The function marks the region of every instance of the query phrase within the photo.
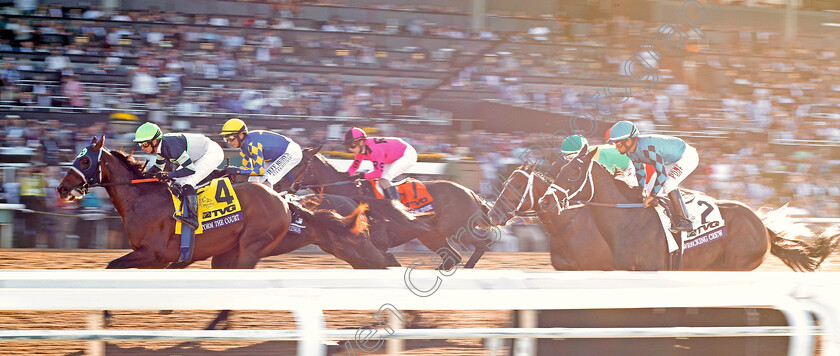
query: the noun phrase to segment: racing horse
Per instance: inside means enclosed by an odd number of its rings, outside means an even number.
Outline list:
[[[167,184],[157,181],[145,182],[142,163],[119,151],[111,151],[104,147],[104,136],[99,140],[94,139],[77,157],[73,165],[56,189],[62,199],[71,200],[83,197],[89,187],[104,186],[121,218],[133,251],[108,263],[107,269],[138,268],[183,268],[193,262],[213,257],[213,268],[254,268],[259,258],[271,255],[275,251],[284,251],[306,239],[321,238],[315,242],[356,268],[384,268],[394,264],[374,247],[366,236],[365,204],[360,204],[349,216],[344,217],[332,211],[322,210],[311,211],[296,204],[287,202],[283,197],[259,184],[237,184],[232,187],[240,200],[243,216],[242,222],[206,231],[195,241],[194,252],[190,260],[178,262],[180,243],[175,230],[175,220],[171,218],[175,209]],[[313,227],[312,235],[299,237],[282,244],[290,226],[292,209],[297,210],[307,226]]]
[[[89,146],[76,158],[73,169],[68,172],[57,187],[61,199],[71,200],[82,197],[88,188],[94,186],[104,186],[123,221],[132,252],[109,263],[108,268],[164,268],[179,258],[179,241],[176,237],[175,224],[172,214],[175,210],[169,190],[164,182],[152,182],[132,184],[131,180],[143,179],[142,163],[119,151],[111,151],[104,147],[104,138],[98,141],[94,138]],[[196,240],[192,260],[180,262],[186,264],[216,256],[231,250],[239,251],[235,261],[225,264],[229,268],[253,268],[260,257],[264,257],[278,245],[289,230],[292,209],[300,211],[303,219],[310,225],[326,228],[321,232],[342,236],[356,236],[364,233],[366,226],[362,217],[366,206],[362,205],[350,216],[344,217],[327,210],[310,211],[296,204],[291,204],[278,194],[256,184],[237,184],[232,187],[240,200],[243,214],[242,223],[233,224],[206,231]],[[377,262],[382,260],[366,254],[363,259],[347,261],[356,268],[386,267],[387,263],[377,266]],[[362,243],[355,248],[373,247]]]
[[[372,240],[379,248],[389,248],[397,246],[416,238],[425,246],[443,258],[444,262],[441,268],[451,269],[462,261],[443,254],[443,248],[453,252],[459,251],[452,248],[449,238],[458,244],[459,249],[463,250],[467,244],[476,248],[464,268],[472,268],[480,257],[488,250],[493,241],[492,232],[485,229],[490,227],[486,215],[491,207],[473,191],[459,184],[445,180],[423,181],[432,198],[434,206],[433,213],[418,215],[418,219],[432,228],[423,230],[418,228],[401,226],[397,224],[389,224],[387,241]],[[373,195],[369,185],[357,186],[347,173],[338,171],[320,154],[321,147],[304,148],[302,161],[289,172],[295,181],[290,184],[283,179],[277,189],[296,190],[300,187],[313,189],[316,193],[335,194],[354,198],[369,197]]]
[[[551,183],[549,178],[528,164],[523,164],[513,171],[504,184],[497,200],[488,214],[492,224],[499,226],[505,225],[511,218],[534,212],[550,234],[550,253],[552,266],[557,270],[614,270],[613,256],[604,238],[599,234],[590,210],[581,205],[576,208],[564,210],[558,214],[543,212],[537,200],[544,195]]]
[[[613,257],[615,268],[619,270],[664,270],[668,265],[668,252],[665,242],[665,232],[655,209],[638,209],[642,200],[641,187],[632,187],[626,182],[609,173],[605,167],[593,159],[598,149],[588,153],[585,148],[578,155],[564,164],[558,171],[553,183],[539,202],[542,210],[556,215],[571,203],[583,204],[582,209],[589,209],[595,222],[596,232],[605,239]],[[793,223],[778,214],[772,214],[776,223],[773,230],[764,225],[771,215],[763,213],[764,219],[743,203],[729,200],[715,200],[729,235],[707,243],[703,246],[684,251],[684,270],[699,270],[748,271],[758,267],[765,260],[768,250],[794,271],[814,271],[837,245],[840,234],[820,236],[811,244],[796,238]]]

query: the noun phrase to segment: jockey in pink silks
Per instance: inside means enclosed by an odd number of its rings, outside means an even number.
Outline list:
[[[393,137],[368,137],[362,129],[354,127],[347,131],[344,137],[344,144],[350,152],[356,155],[354,160],[347,172],[354,179],[375,179],[384,192],[386,198],[399,201],[399,195],[395,186],[392,186],[391,181],[411,168],[417,161],[417,154],[415,149],[402,139]],[[365,159],[373,163],[373,171],[365,173],[355,173]]]

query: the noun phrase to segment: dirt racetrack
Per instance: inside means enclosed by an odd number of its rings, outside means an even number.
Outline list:
[[[205,342],[107,342],[106,354],[114,355],[295,355],[295,343],[254,341],[244,342],[217,341]],[[123,250],[56,251],[52,250],[0,250],[0,269],[103,269],[108,262],[128,252]],[[177,311],[164,315],[149,311],[115,311],[111,329],[203,329],[215,315],[215,311]],[[442,311],[410,312],[406,313],[411,328],[510,327],[510,313],[503,311],[468,311],[460,312]],[[4,312],[0,316],[0,329],[86,329],[86,321],[89,313],[85,311],[70,311],[54,312],[34,311]],[[405,341],[405,355],[485,355],[481,340],[464,339]],[[302,269],[351,268],[347,264],[329,255],[317,253],[295,253],[263,259],[256,267],[264,269]],[[548,253],[487,253],[475,268],[488,269],[551,270]],[[0,355],[84,355],[87,346],[85,342],[37,342],[0,342]],[[290,312],[254,311],[240,311],[232,314],[229,329],[295,329],[294,319]],[[374,311],[325,311],[327,328],[337,329],[342,328],[354,329],[372,322],[371,316]],[[779,260],[772,256],[756,271],[790,271]],[[419,257],[429,262],[431,255],[422,253],[396,253],[399,262],[406,266]],[[821,266],[821,271],[840,271],[840,257],[833,255]],[[202,261],[189,268],[209,268],[209,261]],[[338,352],[334,355],[346,355],[346,352]],[[384,353],[385,346],[378,353]]]

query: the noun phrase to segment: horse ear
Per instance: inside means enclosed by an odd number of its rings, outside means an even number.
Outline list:
[[[589,147],[588,143],[584,143],[582,146],[581,150],[579,151],[581,154],[585,152],[589,152]]]
[[[104,134],[101,139],[97,142],[96,142],[94,147],[93,148],[94,151],[98,151],[99,150],[103,147],[105,139],[105,138]],[[94,140],[95,142],[95,137]]]
[[[97,141],[96,137],[94,136],[92,139],[90,144],[92,145],[96,143]]]
[[[312,154],[314,155],[319,153],[323,147],[323,145],[320,145],[314,148],[313,147],[313,151]]]
[[[593,159],[593,158],[597,153],[599,148],[597,147],[590,152],[584,157],[584,161],[588,161]],[[583,147],[586,148],[586,145]]]

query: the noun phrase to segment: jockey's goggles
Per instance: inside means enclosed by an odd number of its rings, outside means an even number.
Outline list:
[[[152,141],[150,139],[149,141],[145,141],[140,143],[139,144],[141,148],[146,148],[152,145]]]
[[[617,141],[619,142],[614,142],[614,144],[616,148],[620,148],[624,146],[624,145],[623,141]]]
[[[347,148],[351,149],[356,147],[360,145],[361,141],[362,140],[356,140],[347,145]]]
[[[239,133],[232,133],[234,134],[230,134],[223,136],[223,138],[226,142],[230,142],[236,139],[238,134]]]

